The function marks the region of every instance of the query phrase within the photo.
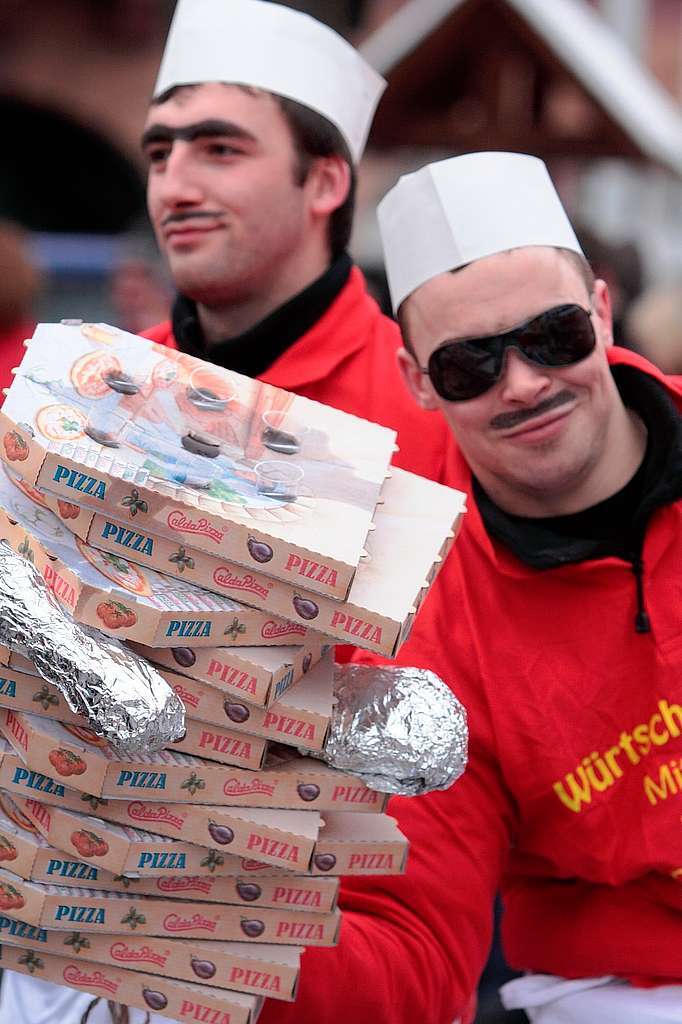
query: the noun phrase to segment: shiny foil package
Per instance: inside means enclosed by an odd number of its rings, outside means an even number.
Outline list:
[[[105,738],[120,756],[153,753],[182,736],[185,729],[183,704],[167,683],[152,666],[117,642],[95,631],[77,625],[65,615],[31,562],[13,552],[7,543],[0,541],[0,643],[31,660],[42,677],[59,688],[72,711],[86,715],[93,730]]]
[[[458,779],[466,767],[468,733],[465,709],[441,679],[429,670],[391,666],[371,666],[349,664],[336,666],[334,691],[336,700],[329,733],[321,756],[333,767],[360,777],[371,789],[401,795],[418,795],[432,790],[446,789]]]

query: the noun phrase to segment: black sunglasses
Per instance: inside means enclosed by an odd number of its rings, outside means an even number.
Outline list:
[[[480,396],[492,387],[502,375],[506,351],[514,347],[530,362],[546,367],[561,367],[575,364],[590,355],[595,348],[596,340],[590,312],[575,304],[564,304],[550,309],[520,325],[499,334],[475,338],[468,338],[445,343],[431,353],[427,368],[421,367],[422,372],[428,375],[437,393],[447,401],[464,401]]]

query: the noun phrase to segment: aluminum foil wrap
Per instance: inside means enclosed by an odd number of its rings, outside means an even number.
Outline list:
[[[146,661],[98,631],[77,625],[64,613],[46,586],[40,574],[30,562],[16,554],[6,542],[0,542],[0,642],[31,660],[42,677],[59,688],[71,709],[86,716],[92,729],[107,740],[118,755],[129,756],[153,753],[182,736],[185,730],[184,707],[167,682]]]
[[[378,791],[406,795],[418,795],[432,790],[448,788],[463,772],[466,766],[468,733],[465,709],[438,676],[428,670],[390,666],[368,666],[348,664],[336,666],[334,687],[336,702],[323,758],[333,767],[362,777],[368,786]]]

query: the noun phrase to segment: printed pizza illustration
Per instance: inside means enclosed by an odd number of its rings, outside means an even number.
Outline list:
[[[87,353],[77,359],[73,364],[70,371],[71,381],[75,389],[80,395],[90,398],[100,398],[110,393],[105,378],[107,374],[120,374],[122,369],[120,362],[116,356],[106,350],[99,350]]]
[[[23,830],[34,834],[38,834],[38,829],[28,817],[24,815],[8,797],[0,794],[0,809],[5,816],[16,825]]]
[[[152,592],[151,587],[142,570],[135,565],[113,554],[98,551],[84,544],[79,538],[75,538],[80,554],[99,572],[116,585],[130,592],[140,596],[150,596]],[[136,621],[136,616],[131,622],[127,625],[132,625]],[[113,613],[107,613],[108,617],[113,617]],[[102,618],[98,607],[98,616]],[[109,628],[118,628],[118,626],[113,626]],[[135,614],[128,610],[132,616]]]
[[[91,729],[84,726],[80,726],[69,723],[61,723],[62,727],[78,739],[92,746],[103,747],[107,747],[107,741],[96,733]]]
[[[39,432],[49,440],[60,441],[78,440],[84,436],[84,430],[87,420],[85,414],[76,408],[67,404],[53,404],[40,408],[36,415],[36,425]]]
[[[59,775],[66,777],[73,775],[82,775],[87,769],[87,764],[81,757],[71,750],[64,748],[57,748],[50,751],[48,758],[49,761]]]
[[[188,372],[179,360],[174,358],[165,358],[154,364],[152,372],[152,384],[157,388],[167,388],[177,385],[181,385],[185,383],[188,378]]]
[[[0,835],[0,861],[13,860],[17,858],[17,851],[15,847],[6,836]]]
[[[44,508],[49,507],[43,495],[35,488],[9,470],[4,466],[6,476],[12,484],[34,503]]]

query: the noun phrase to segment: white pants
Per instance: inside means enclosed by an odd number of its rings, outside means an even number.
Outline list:
[[[530,975],[513,980],[500,989],[501,1000],[507,1009],[524,1009],[533,1024],[670,1024],[682,1022],[682,985],[664,986],[648,989],[636,988],[623,981],[610,976],[572,981],[550,975]]]
[[[9,970],[4,970],[0,992],[0,1023],[5,1024],[78,1024],[93,999],[93,995]],[[88,1018],[88,1024],[111,1024],[111,1018],[105,997],[92,1010]],[[129,1016],[130,1024],[141,1024],[146,1018],[145,1011],[130,1008]],[[174,1024],[166,1017],[150,1014],[150,1024]]]

